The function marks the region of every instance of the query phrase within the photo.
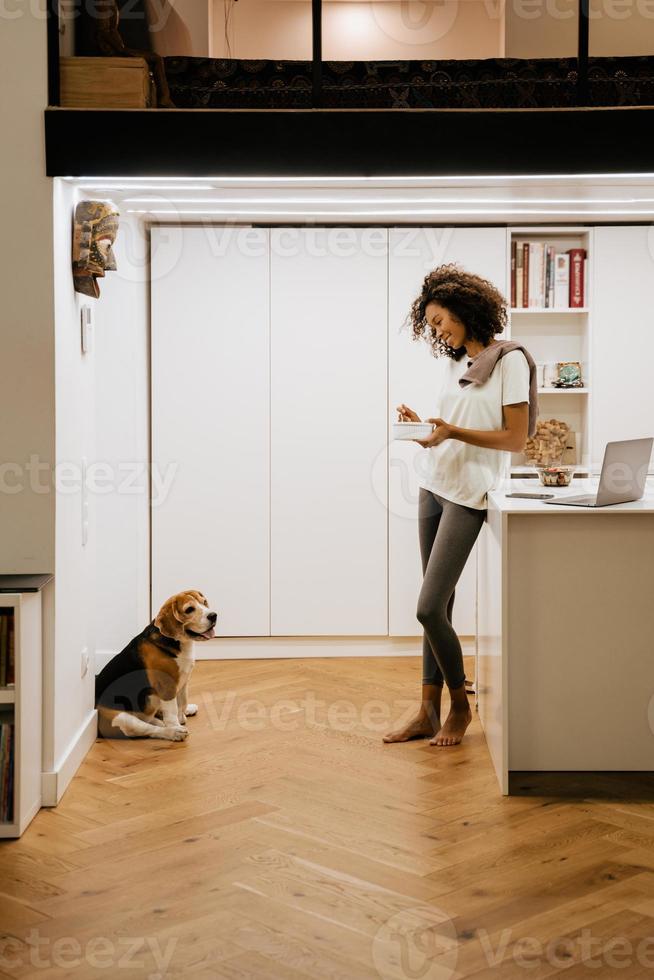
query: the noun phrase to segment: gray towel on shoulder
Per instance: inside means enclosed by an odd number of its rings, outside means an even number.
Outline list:
[[[529,379],[530,383],[529,396],[529,421],[528,436],[532,437],[536,431],[538,412],[537,376],[536,365],[530,353],[521,343],[511,340],[500,340],[485,348],[472,359],[468,357],[469,366],[467,371],[458,381],[460,387],[465,387],[470,384],[483,384],[491,374],[498,360],[505,354],[515,349],[522,350],[528,362],[530,372]]]

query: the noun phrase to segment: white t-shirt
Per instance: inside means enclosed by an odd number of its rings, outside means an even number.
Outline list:
[[[480,430],[501,430],[503,426],[502,405],[529,402],[530,368],[523,351],[515,349],[500,357],[487,381],[479,385],[473,383],[460,388],[457,381],[468,370],[469,358],[465,353],[458,361],[445,355],[437,359],[437,409],[432,415],[461,428]],[[436,493],[447,500],[478,509],[487,509],[487,492],[498,487],[504,470],[506,451],[475,446],[450,437],[439,445],[424,449],[423,458],[417,461],[420,472],[419,485]]]

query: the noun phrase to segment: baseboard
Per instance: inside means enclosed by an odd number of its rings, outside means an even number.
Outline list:
[[[42,806],[56,806],[60,801],[64,793],[87,753],[96,740],[97,734],[97,713],[94,709],[80,728],[70,744],[67,751],[54,771],[42,772]]]
[[[221,637],[195,644],[195,660],[299,659],[353,657],[392,657],[417,656],[421,654],[422,637],[399,637],[377,636],[353,637],[349,636],[279,637]],[[117,651],[97,650],[95,658],[95,668],[97,674]],[[475,636],[461,636],[459,638],[466,656],[474,652]]]
[[[355,657],[385,658],[390,657],[415,657],[422,653],[422,637],[329,637],[221,637],[194,645],[196,660],[297,659]],[[465,653],[469,642],[474,646],[474,638],[460,637]]]

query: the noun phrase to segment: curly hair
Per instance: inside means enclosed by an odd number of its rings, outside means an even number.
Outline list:
[[[475,274],[467,272],[455,263],[439,265],[424,277],[421,294],[414,300],[407,318],[411,326],[414,341],[423,338],[431,345],[434,357],[447,356],[458,360],[466,352],[464,347],[455,349],[438,339],[436,332],[427,322],[425,316],[426,306],[431,302],[436,302],[445,308],[463,324],[469,338],[481,342],[485,347],[494,335],[503,331],[507,322],[506,299],[491,282]]]

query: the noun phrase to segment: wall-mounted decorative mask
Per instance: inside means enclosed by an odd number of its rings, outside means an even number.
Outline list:
[[[97,298],[100,294],[97,278],[104,277],[106,271],[116,271],[117,267],[112,247],[115,241],[118,229],[119,213],[114,203],[110,201],[94,201],[86,200],[78,203],[75,209],[72,260],[74,285],[75,291]]]

